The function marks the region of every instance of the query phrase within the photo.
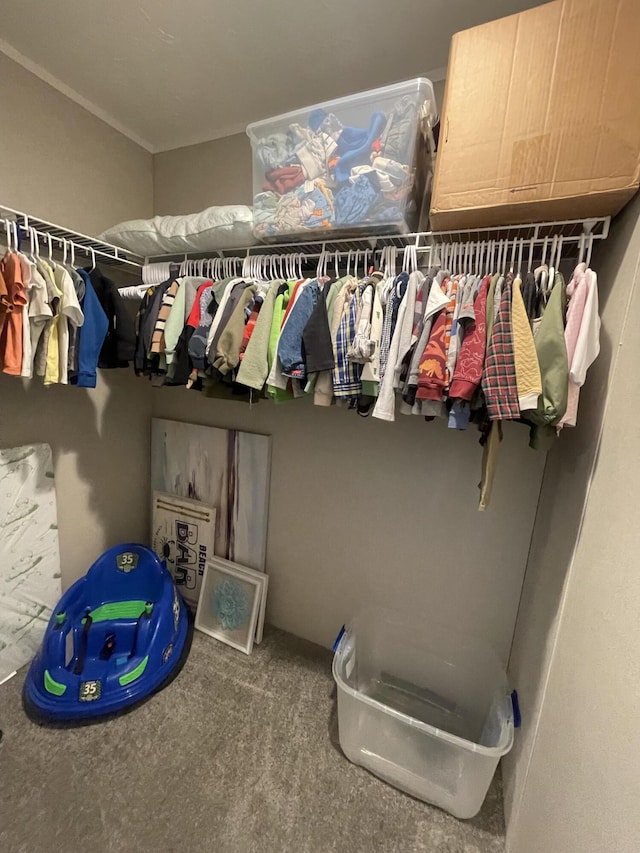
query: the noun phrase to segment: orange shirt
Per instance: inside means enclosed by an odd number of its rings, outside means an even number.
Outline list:
[[[2,266],[0,263],[0,340],[2,337],[2,333],[6,322],[7,316],[13,309],[13,306],[9,296],[8,290],[2,272]]]
[[[22,276],[22,270],[19,256],[12,252],[7,252],[0,263],[0,271],[4,280],[12,310],[7,314],[0,338],[0,356],[3,366],[3,372],[13,375],[20,375],[22,366],[23,322],[22,313],[27,302]]]

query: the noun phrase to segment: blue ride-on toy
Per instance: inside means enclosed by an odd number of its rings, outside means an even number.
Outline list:
[[[76,581],[61,598],[51,617],[41,646],[29,669],[23,692],[25,708],[30,715],[45,721],[80,721],[118,712],[138,702],[164,686],[178,671],[188,650],[189,621],[186,607],[164,563],[147,547],[136,544],[125,544],[110,549],[93,564],[85,576]]]

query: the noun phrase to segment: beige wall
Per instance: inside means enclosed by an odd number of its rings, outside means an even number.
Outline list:
[[[151,215],[153,207],[152,155],[0,53],[0,102],[3,118],[0,140],[0,203],[88,234],[95,234],[124,219]]]
[[[153,391],[153,415],[224,427],[228,426],[267,433],[273,437],[267,564],[271,578],[268,617],[275,625],[329,646],[342,623],[366,603],[391,604],[418,620],[439,619],[490,640],[507,661],[545,458],[528,449],[526,429],[517,426],[508,431],[502,451],[494,501],[488,514],[477,513],[477,493],[481,454],[475,430],[464,435],[416,418],[399,417],[395,425],[360,419],[352,413],[317,408],[300,401],[278,407],[265,401],[251,408],[243,404],[208,400],[172,388]],[[155,156],[156,214],[200,209],[210,203],[251,202],[251,158],[247,137],[240,135]]]
[[[510,853],[630,853],[640,848],[640,824],[637,810],[640,782],[637,766],[638,739],[636,723],[640,681],[637,659],[640,580],[632,555],[639,549],[629,507],[637,506],[637,417],[640,401],[632,379],[638,362],[638,339],[633,318],[638,316],[638,262],[640,255],[640,201],[639,197],[613,224],[610,238],[594,257],[593,267],[598,270],[603,323],[601,356],[591,369],[581,400],[578,428],[548,458],[510,663],[511,680],[519,692],[523,721],[513,752],[504,762],[505,806]],[[597,447],[604,422],[603,444]],[[630,323],[624,325],[630,305]]]
[[[265,400],[256,405],[206,399],[199,394],[166,388],[153,390],[153,416],[264,433],[272,435],[272,459],[266,570],[271,574],[267,617],[273,624],[325,645],[331,645],[341,625],[361,607],[374,604],[392,606],[416,621],[435,620],[490,641],[506,661],[511,641],[542,472],[544,457],[528,449],[526,431],[516,426],[506,430],[492,506],[484,515],[477,510],[481,452],[474,429],[462,434],[439,424],[402,416],[393,424],[358,417],[353,412],[315,407],[306,399],[277,406]]]
[[[253,204],[253,195],[251,165],[251,148],[248,136],[243,133],[213,141],[160,153],[154,156],[155,214],[166,215],[195,212],[212,205],[235,204]]]
[[[8,447],[30,442],[49,442],[54,454],[63,581],[65,585],[83,573],[104,548],[119,541],[147,536],[148,504],[150,391],[144,382],[137,382],[130,371],[101,372],[96,390],[59,387],[43,388],[39,380],[25,381],[0,374],[0,446]],[[123,219],[153,214],[152,156],[0,53],[0,112],[4,117],[0,143],[0,203],[91,235]]]

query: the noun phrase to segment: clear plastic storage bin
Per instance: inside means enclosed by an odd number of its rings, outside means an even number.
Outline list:
[[[471,818],[479,812],[501,756],[509,752],[513,743],[513,711],[503,666],[491,651],[427,625],[417,631],[406,626],[398,616],[384,612],[369,612],[356,619],[342,637],[333,661],[333,674],[337,685],[340,746],[349,760],[364,767],[387,782],[424,801],[435,804],[459,818]]]
[[[340,99],[252,124],[247,129],[253,151],[254,235],[263,240],[309,238],[310,233],[321,238],[325,232],[365,233],[405,232],[416,228],[425,193],[431,182],[433,150],[431,129],[438,119],[432,82],[420,77],[414,80]]]

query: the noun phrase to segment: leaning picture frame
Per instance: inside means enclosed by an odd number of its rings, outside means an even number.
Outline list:
[[[195,628],[248,655],[252,650],[261,606],[263,586],[260,581],[228,561],[214,556],[206,562],[205,570],[195,620]]]
[[[216,521],[217,512],[214,506],[176,495],[154,491],[152,501],[151,517],[152,521],[151,534],[151,547],[160,559],[164,561],[187,605],[195,613],[200,594],[205,565],[208,558],[214,556]]]
[[[236,569],[248,576],[253,578],[261,584],[261,599],[259,608],[259,612],[255,635],[255,643],[260,644],[263,638],[266,610],[266,606],[269,578],[267,574],[225,559],[224,558],[216,557],[217,562]]]

